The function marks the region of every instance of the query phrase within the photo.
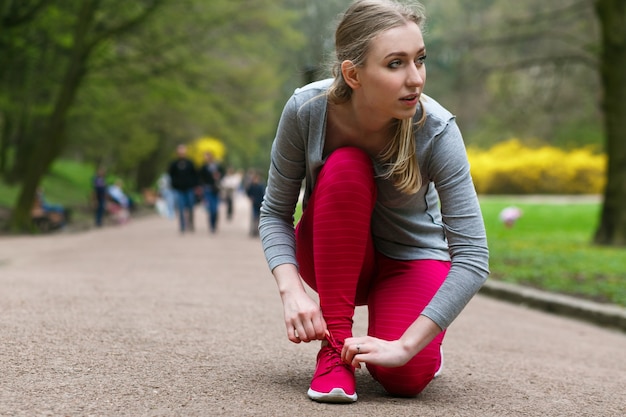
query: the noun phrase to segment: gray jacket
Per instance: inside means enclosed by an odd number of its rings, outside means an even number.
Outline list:
[[[429,259],[451,261],[451,269],[444,283],[422,314],[430,318],[442,328],[447,328],[488,278],[488,248],[482,215],[471,177],[463,139],[452,115],[434,100],[423,94],[421,99],[427,115],[426,123],[416,132],[417,155],[424,184],[416,194],[408,195],[397,191],[389,179],[377,178],[378,198],[373,215],[371,229],[376,249],[389,258],[403,260]],[[285,263],[297,264],[295,255],[294,212],[304,179],[304,208],[314,187],[318,172],[324,163],[323,153],[325,134],[327,102],[325,92],[333,80],[324,80],[297,89],[284,107],[271,152],[271,160],[265,197],[262,207],[259,228],[263,247],[270,269]],[[374,162],[375,173],[382,173],[382,168]],[[418,109],[415,118],[422,114]]]

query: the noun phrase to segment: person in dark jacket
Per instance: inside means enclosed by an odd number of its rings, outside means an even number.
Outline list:
[[[250,236],[255,237],[259,237],[259,232],[258,228],[259,226],[260,212],[265,193],[265,183],[263,182],[259,173],[254,170],[251,174],[250,181],[246,189],[246,193],[251,202],[252,210],[252,215],[250,232]]]
[[[217,229],[220,198],[220,191],[221,181],[225,173],[223,168],[215,159],[213,153],[209,152],[205,152],[205,161],[199,171],[199,178],[201,182],[203,191],[203,196],[208,215],[209,230],[211,233],[215,233]]]
[[[95,206],[95,223],[96,227],[101,227],[103,223],[106,205],[106,192],[107,188],[106,175],[106,171],[103,167],[99,167],[96,174],[92,179],[93,191],[93,198]]]
[[[194,224],[193,211],[195,203],[195,196],[194,191],[198,184],[198,174],[193,162],[187,156],[187,147],[182,144],[177,146],[177,158],[169,165],[168,173],[171,179],[171,183],[175,196],[176,206],[179,216],[179,222],[180,232],[190,231],[194,231]]]

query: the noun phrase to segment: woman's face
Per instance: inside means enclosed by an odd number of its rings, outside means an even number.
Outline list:
[[[410,22],[405,25],[387,30],[373,39],[364,66],[357,69],[359,85],[354,91],[353,98],[359,101],[358,106],[384,119],[404,119],[413,117],[423,89],[426,77],[426,71],[424,63],[426,52],[421,30],[414,22]]]

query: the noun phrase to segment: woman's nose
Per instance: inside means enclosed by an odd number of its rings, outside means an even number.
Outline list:
[[[425,69],[423,68],[423,64],[419,64],[413,63],[409,67],[407,78],[407,84],[411,86],[415,86],[419,87],[423,85],[425,80]]]

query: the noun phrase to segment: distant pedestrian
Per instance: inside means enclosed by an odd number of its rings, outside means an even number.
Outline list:
[[[107,191],[106,172],[105,168],[101,167],[97,169],[96,175],[92,178],[93,196],[93,200],[95,207],[95,224],[97,227],[101,227],[103,223],[103,220],[106,208],[107,195]]]
[[[240,172],[231,167],[230,166],[227,170],[225,175],[222,180],[222,193],[226,207],[226,212],[227,220],[232,220],[234,212],[234,198],[237,191],[242,185],[242,176]]]
[[[157,182],[158,189],[160,201],[158,203],[160,207],[159,213],[169,219],[173,219],[175,216],[175,195],[173,190],[171,186],[171,179],[168,173],[163,173],[159,178]]]
[[[220,193],[220,188],[222,179],[224,175],[223,167],[215,159],[213,153],[207,151],[204,156],[205,160],[199,171],[199,175],[203,191],[203,196],[208,216],[209,231],[212,233],[216,233],[219,215]]]
[[[259,236],[259,231],[258,231],[261,207],[265,193],[265,183],[261,180],[261,176],[257,172],[253,172],[250,177],[250,180],[246,189],[246,193],[250,200],[251,204],[252,214],[251,219],[250,236],[255,237]]]
[[[188,231],[194,232],[194,217],[193,212],[195,204],[195,189],[198,185],[198,175],[194,164],[187,156],[187,147],[182,144],[177,146],[177,158],[169,164],[168,174],[171,180],[171,185],[174,191],[177,211],[179,216],[179,228],[181,233]]]

